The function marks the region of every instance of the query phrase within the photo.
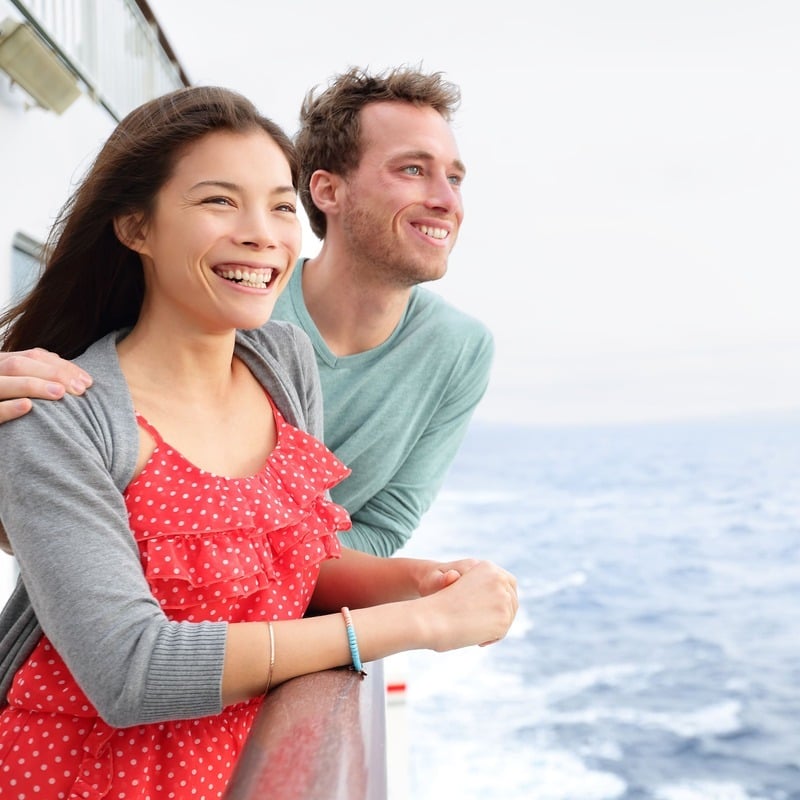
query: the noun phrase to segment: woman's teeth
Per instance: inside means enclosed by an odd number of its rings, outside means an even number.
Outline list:
[[[251,288],[267,288],[272,277],[273,269],[257,270],[246,270],[238,269],[226,269],[219,272],[220,276],[226,279]]]

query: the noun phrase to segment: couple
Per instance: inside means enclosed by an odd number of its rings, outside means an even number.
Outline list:
[[[392,340],[408,316],[422,328],[436,312],[426,298],[409,297],[411,285],[441,276],[462,215],[458,186],[464,174],[445,118],[435,107],[385,95],[354,112],[365,144],[341,164],[311,170],[301,129],[297,147],[245,99],[225,89],[184,89],[139,107],[119,124],[63,212],[43,276],[30,296],[7,315],[6,350],[41,345],[70,357],[95,381],[90,391],[43,404],[1,428],[0,510],[22,577],[2,622],[33,621],[25,632],[3,626],[9,703],[0,715],[0,786],[33,793],[47,765],[58,764],[48,796],[159,796],[196,790],[195,797],[221,796],[263,695],[271,685],[314,671],[369,661],[412,648],[443,650],[495,641],[505,635],[517,610],[516,581],[498,566],[469,559],[446,564],[414,559],[382,558],[341,546],[337,534],[350,526],[347,510],[328,491],[349,483],[347,458],[322,445],[322,396],[312,343],[297,327],[270,319],[281,297],[312,316],[335,361]],[[325,255],[330,239],[371,238],[375,249],[365,261],[353,261],[349,280],[363,287],[365,328],[350,327],[336,304],[338,286]],[[321,212],[314,231],[327,238],[318,259],[292,275],[300,248],[296,187]],[[393,236],[404,242],[414,273],[366,273],[367,263],[391,264]],[[415,145],[391,151],[384,131],[405,131]],[[405,414],[401,374],[396,389],[382,388],[390,406]],[[376,285],[394,282],[395,300],[375,309]],[[455,397],[440,423],[454,437],[460,411]],[[341,407],[356,409],[365,386],[356,385]],[[373,87],[373,79],[354,71],[346,80]],[[316,102],[308,100],[303,115],[313,115]],[[170,758],[176,740],[188,743]],[[326,112],[349,113],[334,103]],[[404,427],[424,424],[410,417]]]
[[[443,193],[425,173],[435,158],[456,171],[448,180],[458,184],[463,169],[448,121],[459,103],[459,89],[439,76],[401,68],[383,76],[371,76],[356,70],[343,74],[318,96],[309,95],[303,106],[298,137],[301,197],[316,235],[324,241],[318,257],[300,262],[272,317],[295,323],[309,334],[314,345],[325,399],[325,443],[353,470],[350,479],[333,490],[333,498],[349,510],[354,526],[341,537],[348,546],[386,556],[403,547],[427,510],[462,439],[470,417],[487,386],[494,343],[485,327],[415,284],[442,277],[461,224],[463,208],[459,190]],[[37,353],[32,359],[0,352],[0,422],[30,409],[30,397],[59,398],[65,390],[82,393],[90,377],[52,355]],[[429,161],[399,166],[412,174],[406,182],[385,183],[389,161],[425,150]],[[32,334],[26,341],[71,358],[59,341],[46,341],[43,330]]]

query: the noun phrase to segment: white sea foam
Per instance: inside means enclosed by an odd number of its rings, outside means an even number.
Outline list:
[[[781,564],[771,564],[768,571],[753,569],[752,563],[735,563],[716,561],[709,564],[709,569],[732,587],[739,593],[771,589],[776,590],[783,588],[791,589],[800,585],[800,564],[792,562]]]
[[[415,743],[416,800],[457,797],[461,800],[604,800],[623,796],[625,781],[636,782],[637,793],[652,800],[772,800],[794,796],[793,769],[800,743],[796,724],[796,652],[790,618],[799,581],[796,528],[800,466],[800,427],[781,429],[780,436],[758,428],[724,429],[698,425],[687,428],[644,428],[601,435],[588,431],[558,432],[557,436],[515,429],[503,440],[520,467],[511,470],[495,436],[480,445],[504,467],[493,472],[491,459],[480,457],[487,469],[475,472],[475,451],[465,472],[455,463],[446,487],[410,544],[421,558],[478,554],[513,566],[519,580],[522,611],[504,643],[488,648],[470,648],[452,654],[412,653],[409,671],[409,709]],[[676,740],[707,740],[714,759],[697,760],[697,747],[676,747]],[[751,767],[746,784],[741,778],[743,760]],[[738,737],[746,725],[759,738]]]
[[[727,701],[688,712],[659,712],[623,707],[594,707],[577,711],[561,712],[553,712],[547,715],[546,721],[550,723],[596,725],[601,722],[618,722],[642,728],[666,730],[680,737],[691,738],[704,736],[727,735],[738,731],[741,727],[741,704],[736,701]]]
[[[597,686],[618,686],[629,682],[632,677],[638,675],[651,675],[660,670],[660,666],[630,663],[618,663],[598,666],[581,670],[563,672],[526,689],[526,695],[539,707],[543,709],[552,704],[577,695]]]
[[[627,664],[610,665],[560,674],[538,684],[524,683],[518,673],[502,670],[503,661],[487,648],[473,648],[450,653],[412,653],[409,665],[408,699],[412,713],[425,713],[426,706],[445,705],[448,709],[448,716],[463,722],[465,729],[474,728],[474,716],[489,707],[492,712],[489,718],[483,718],[480,728],[482,734],[513,737],[518,730],[546,725],[559,721],[580,723],[585,718],[603,719],[603,709],[562,713],[552,710],[551,706],[561,701],[577,696],[598,686],[618,686],[630,681],[633,677],[651,674],[659,668],[645,665]]]
[[[555,595],[566,590],[582,586],[587,582],[587,573],[581,570],[576,570],[561,578],[555,581],[535,583],[529,587],[526,586],[525,592],[525,596],[537,599]]]
[[[590,768],[575,755],[565,751],[521,746],[503,750],[501,759],[496,750],[486,748],[487,742],[456,741],[449,737],[446,748],[447,763],[459,766],[451,769],[443,768],[443,764],[429,760],[424,769],[418,768],[411,785],[414,800],[437,800],[456,797],[460,800],[485,800],[489,798],[507,798],[511,800],[613,800],[622,796],[627,788],[625,782],[616,775]]]
[[[516,639],[524,639],[527,633],[534,629],[534,622],[532,617],[521,604],[510,629],[507,634],[507,638]]]
[[[493,490],[473,491],[468,492],[443,489],[437,498],[436,505],[434,512],[440,511],[444,505],[460,509],[478,506],[504,506],[510,504],[515,504],[519,502],[520,494],[512,491]]]
[[[410,702],[422,706],[432,698],[444,699],[455,706],[465,703],[467,708],[474,707],[481,690],[491,686],[491,695],[493,703],[499,703],[506,699],[518,706],[521,689],[527,693],[520,673],[501,670],[502,660],[498,661],[498,654],[492,652],[492,646],[484,648],[477,647],[443,653],[415,652],[409,654],[409,671],[408,690]]]
[[[624,757],[623,750],[618,742],[606,739],[601,741],[591,742],[580,746],[579,751],[580,755],[587,756],[593,759],[602,759],[606,761],[622,761]]]
[[[655,795],[656,800],[766,800],[766,797],[749,795],[739,784],[728,782],[698,781],[700,782],[685,782],[659,787]]]
[[[568,491],[564,491],[564,497],[569,508],[584,510],[591,510],[607,508],[617,508],[624,504],[631,504],[630,493],[623,490],[617,491],[603,491],[593,492],[589,494],[580,494]]]

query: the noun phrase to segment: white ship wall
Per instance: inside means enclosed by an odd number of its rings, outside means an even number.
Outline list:
[[[0,173],[3,177],[3,190],[0,202],[0,304],[5,306],[10,298],[11,253],[14,236],[18,231],[42,243],[58,211],[82,173],[113,126],[111,116],[83,95],[60,116],[36,107],[19,87],[11,86],[7,76],[0,72]]]
[[[111,116],[84,94],[60,116],[37,107],[32,99],[0,69],[0,175],[3,181],[0,196],[0,307],[6,307],[11,298],[12,250],[15,234],[21,233],[42,243],[61,206],[115,124]],[[13,559],[0,552],[0,604],[5,600],[13,585],[15,570]],[[20,18],[19,13],[6,0],[0,0],[0,22],[7,17]]]

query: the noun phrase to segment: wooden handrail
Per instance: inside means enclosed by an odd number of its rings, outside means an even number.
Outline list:
[[[368,664],[369,675],[363,681],[354,671],[342,669],[320,672],[293,679],[270,691],[258,713],[223,800],[387,800],[385,688],[381,661]]]

